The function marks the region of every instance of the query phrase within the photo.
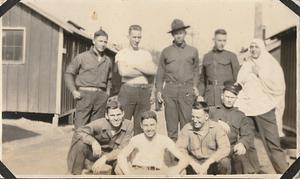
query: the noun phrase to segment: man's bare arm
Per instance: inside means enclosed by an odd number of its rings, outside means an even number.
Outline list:
[[[184,154],[184,153],[181,152],[175,145],[174,143],[173,145],[169,145],[167,149],[178,159],[179,159],[179,161],[177,165],[173,167],[174,174],[178,174],[186,168],[188,164],[188,160]]]
[[[130,174],[131,168],[129,165],[128,160],[127,161],[128,156],[132,153],[135,148],[132,144],[133,143],[129,143],[127,146],[122,149],[118,156],[118,164],[120,168],[123,172],[125,174]]]

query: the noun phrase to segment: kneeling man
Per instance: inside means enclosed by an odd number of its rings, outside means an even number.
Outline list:
[[[253,173],[256,171],[251,166],[248,160],[245,156],[246,152],[250,147],[254,147],[254,124],[251,119],[246,117],[244,113],[239,110],[238,108],[234,107],[235,102],[239,93],[242,88],[239,84],[236,84],[232,81],[224,81],[224,87],[222,95],[221,93],[222,104],[221,106],[212,108],[210,111],[211,115],[210,115],[212,120],[215,120],[220,123],[227,133],[231,146],[231,150],[230,155],[232,166],[232,173],[235,174],[249,173]]]
[[[209,120],[209,109],[207,103],[203,102],[196,101],[193,106],[192,113],[192,118],[191,122],[185,125],[181,131],[178,139],[176,143],[180,150],[185,153],[189,160],[190,165],[187,169],[187,174],[230,174],[231,170],[230,160],[228,156],[230,152],[230,143],[227,135],[224,129],[216,122]]]
[[[161,135],[156,133],[157,127],[157,117],[154,111],[147,111],[142,114],[141,123],[141,127],[145,133],[142,133],[133,137],[130,142],[120,153],[118,157],[118,164],[116,168],[116,174],[135,175],[177,175],[181,173],[187,165],[187,161],[184,155],[179,150],[171,139],[166,136]],[[166,149],[170,152],[179,160],[178,164],[172,167],[167,167],[164,161],[164,156]]]
[[[77,129],[74,134],[72,141],[71,147],[69,151],[67,160],[69,172],[73,174],[82,174],[82,171],[93,171],[94,174],[98,174],[106,170],[104,169],[109,167],[105,164],[110,164],[111,166],[115,166],[117,157],[121,149],[126,146],[129,142],[133,135],[133,123],[128,120],[124,120],[124,112],[119,102],[115,101],[111,101],[111,102],[107,104],[106,111],[106,118],[98,119],[84,126]]]

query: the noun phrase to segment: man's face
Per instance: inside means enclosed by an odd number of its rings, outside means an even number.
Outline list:
[[[236,95],[233,93],[227,90],[226,90],[223,92],[222,99],[224,106],[229,108],[233,107],[234,104],[237,99],[237,95]]]
[[[194,128],[198,130],[202,128],[205,123],[207,122],[208,118],[208,114],[202,109],[193,109],[192,112],[192,124]]]
[[[260,55],[261,51],[259,47],[256,43],[251,43],[250,46],[250,50],[251,56],[255,59],[257,59]]]
[[[105,36],[97,36],[93,39],[93,43],[97,51],[102,52],[106,49],[108,40],[109,39]]]
[[[142,36],[142,35],[141,31],[137,30],[132,30],[129,35],[129,38],[130,44],[133,49],[137,49],[139,48],[139,44],[141,40]]]
[[[121,109],[117,108],[115,109],[109,109],[107,115],[106,113],[106,117],[111,125],[116,128],[120,127],[123,121],[124,113]]]
[[[147,118],[149,119],[144,119],[142,123],[141,124],[141,128],[143,129],[144,133],[146,136],[146,137],[150,138],[154,137],[154,136],[156,133],[157,126],[157,122],[156,120],[152,118]]]
[[[172,34],[174,38],[175,43],[180,44],[184,42],[186,34],[186,32],[183,28],[183,30],[178,30],[172,33]]]
[[[216,34],[214,38],[215,47],[216,49],[221,51],[224,50],[225,44],[226,46],[227,39],[227,35],[221,34]]]

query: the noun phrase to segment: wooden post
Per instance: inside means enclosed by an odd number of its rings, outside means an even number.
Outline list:
[[[61,112],[61,94],[62,76],[62,69],[63,51],[64,51],[63,46],[63,38],[64,38],[63,34],[63,30],[60,26],[59,30],[58,43],[58,48],[57,65],[56,83],[56,112],[54,115],[52,123],[53,125],[58,126],[59,115]]]
[[[58,126],[59,119],[59,115],[58,114],[54,114],[53,118],[52,119],[52,125],[54,126]]]

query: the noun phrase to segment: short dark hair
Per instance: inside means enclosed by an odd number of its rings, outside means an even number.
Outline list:
[[[192,109],[197,110],[203,109],[205,111],[203,112],[209,113],[209,107],[207,103],[203,101],[195,101],[193,105]]]
[[[99,30],[94,33],[94,38],[98,37],[99,36],[106,36],[104,37],[108,38],[108,34],[103,30],[102,29],[101,27]]]
[[[151,118],[155,119],[156,123],[157,121],[157,116],[155,112],[153,111],[147,111],[143,113],[142,112],[141,121],[142,124],[143,120]]]
[[[131,25],[129,28],[129,29],[128,33],[130,34],[132,30],[142,31],[142,27],[140,25],[134,24],[135,25]]]
[[[106,107],[106,111],[107,115],[109,111],[111,109],[121,109],[119,110],[123,111],[123,108],[119,101],[113,100],[109,102],[108,102]]]
[[[217,35],[219,34],[223,35],[227,35],[227,33],[225,29],[219,29],[215,30],[215,33],[213,34]]]

